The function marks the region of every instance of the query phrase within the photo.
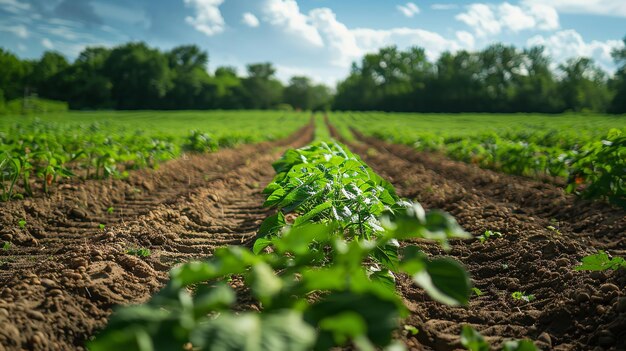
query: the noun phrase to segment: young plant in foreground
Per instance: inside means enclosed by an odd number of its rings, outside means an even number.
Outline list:
[[[135,249],[128,249],[126,252],[127,254],[136,256],[141,257],[148,257],[151,255],[151,251],[149,249],[145,248],[137,248]]]
[[[600,250],[597,254],[590,255],[583,258],[581,264],[573,269],[579,271],[583,270],[590,271],[602,271],[609,270],[626,269],[626,260],[621,257],[611,257],[604,251]]]
[[[468,351],[486,351],[493,350],[491,346],[478,331],[468,325],[464,325],[462,328],[461,337],[461,343]],[[501,349],[503,351],[537,351],[538,349],[531,340],[512,340],[504,343]]]
[[[524,292],[518,291],[516,291],[512,293],[511,296],[514,300],[521,301],[530,302],[536,299],[535,295],[531,294],[527,294]]]
[[[486,230],[483,234],[478,237],[478,238],[482,244],[483,243],[486,242],[488,239],[493,238],[500,238],[503,236],[502,233],[496,231]]]
[[[452,217],[440,211],[425,212],[421,205],[398,200],[392,188],[358,159],[338,145],[329,146],[323,143],[305,149],[288,151],[274,166],[278,174],[267,189],[268,197],[266,204],[281,210],[263,222],[252,251],[242,247],[219,248],[208,261],[188,263],[171,270],[169,284],[145,305],[123,308],[114,313],[107,327],[89,346],[92,351],[116,349],[133,350],[165,350],[187,348],[202,350],[326,350],[336,346],[352,345],[361,351],[393,346],[392,333],[400,328],[400,321],[408,312],[395,289],[395,274],[407,274],[435,300],[452,305],[467,305],[471,291],[469,276],[460,264],[448,258],[430,258],[416,246],[399,247],[399,240],[430,239],[448,248],[448,239],[468,237]],[[235,297],[244,294],[246,305],[254,304],[262,312],[240,312]],[[237,294],[228,284],[231,279],[244,281],[247,289]],[[298,217],[293,223],[287,224],[283,211],[296,213]]]

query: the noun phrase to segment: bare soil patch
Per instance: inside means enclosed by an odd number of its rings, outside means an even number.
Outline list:
[[[82,350],[85,342],[104,326],[113,306],[120,304],[138,303],[146,300],[166,282],[169,269],[178,263],[210,256],[215,248],[231,244],[244,244],[255,235],[258,225],[266,216],[261,191],[274,175],[271,165],[287,147],[300,147],[312,140],[313,128],[309,125],[285,140],[230,149],[206,155],[189,155],[162,165],[160,169],[136,171],[126,180],[89,181],[66,183],[50,196],[3,203],[0,212],[0,239],[14,243],[9,250],[0,250],[0,350]],[[140,248],[150,249],[150,254],[147,258],[131,255],[127,251]],[[27,221],[24,229],[19,226],[19,220]]]

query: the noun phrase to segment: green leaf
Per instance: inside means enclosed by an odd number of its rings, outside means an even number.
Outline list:
[[[315,340],[315,330],[304,321],[301,313],[294,311],[281,311],[274,313],[257,314],[253,313],[243,313],[238,315],[230,314],[223,314],[216,318],[205,321],[194,330],[191,335],[191,343],[200,350],[208,351],[306,351],[311,349]]]
[[[247,277],[246,281],[251,288],[254,295],[262,302],[268,306],[272,297],[279,293],[283,286],[282,280],[278,277],[276,275],[274,271],[267,263],[260,262],[252,266],[251,270]]]
[[[280,210],[274,215],[270,216],[265,219],[262,223],[257,234],[257,238],[262,238],[268,236],[273,236],[277,234],[286,224],[284,215]]]
[[[314,207],[314,208],[300,216],[294,221],[294,226],[300,225],[306,222],[310,221],[325,211],[331,208],[332,206],[332,201],[329,200]]]
[[[358,294],[347,292],[329,294],[310,307],[305,314],[305,318],[311,325],[319,326],[322,321],[330,317],[350,313],[360,316],[366,327],[366,336],[373,343],[378,346],[387,346],[391,341],[391,333],[399,327],[399,314],[397,306],[394,301],[387,300],[370,293]],[[316,350],[326,350],[334,345],[334,330],[321,330],[316,346]]]
[[[575,267],[574,269],[578,271],[582,270],[597,271],[602,271],[611,269],[616,270],[622,268],[626,268],[626,259],[619,257],[610,258],[608,254],[601,250],[596,254],[590,255],[583,258],[581,265]]]
[[[462,326],[461,339],[461,343],[467,350],[474,351],[490,351],[490,345],[484,340],[483,336],[470,326],[466,325]]]
[[[516,340],[512,341],[509,341],[505,342],[503,346],[502,351],[535,351],[539,350],[537,348],[532,341],[528,340]]]
[[[450,305],[465,305],[468,303],[471,291],[471,283],[468,275],[465,269],[457,262],[448,258],[440,258],[426,261],[426,268],[413,275],[414,282],[421,287],[435,300]]]

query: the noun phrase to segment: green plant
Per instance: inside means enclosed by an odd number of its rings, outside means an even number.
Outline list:
[[[626,260],[621,257],[611,257],[604,251],[600,250],[595,254],[589,255],[583,258],[581,264],[573,269],[578,271],[582,270],[595,271],[600,271],[609,270],[626,269]]]
[[[114,213],[114,207],[111,207],[107,208],[107,213],[110,215]]]
[[[18,222],[18,226],[23,229],[26,227],[27,222],[23,219],[19,221]]]
[[[3,243],[2,250],[6,251],[10,250],[11,246],[12,248],[12,243],[7,241]]]
[[[483,243],[489,239],[493,237],[494,238],[499,238],[503,236],[502,233],[496,231],[486,230],[483,234],[478,237],[478,238],[482,244]]]
[[[148,257],[151,255],[151,251],[147,248],[135,248],[131,249],[128,249],[126,252],[127,254],[136,256],[141,257]]]
[[[473,286],[472,291],[477,297],[478,295],[478,297],[483,295],[484,293],[479,289],[475,287],[474,288]]]
[[[527,294],[524,292],[518,291],[516,291],[511,294],[512,299],[520,301],[521,300],[526,302],[530,302],[536,299],[536,297],[532,294]]]
[[[368,350],[392,345],[392,332],[400,328],[400,318],[408,312],[395,290],[395,274],[406,273],[435,300],[452,305],[466,305],[471,291],[468,274],[459,263],[448,258],[430,258],[416,246],[408,245],[400,249],[399,241],[419,238],[435,240],[445,247],[449,238],[468,237],[451,216],[439,211],[426,212],[419,204],[398,200],[392,187],[374,173],[355,156],[339,145],[322,143],[298,150],[290,150],[273,166],[278,174],[266,190],[267,204],[280,210],[262,223],[252,251],[242,247],[219,248],[208,261],[188,263],[171,270],[169,284],[144,305],[124,308],[114,313],[107,327],[89,346],[92,351],[119,348],[129,350],[177,349],[186,344],[199,349],[244,350],[325,350],[332,347],[352,344],[359,349]],[[262,312],[236,312],[236,294],[228,284],[232,278],[243,280],[255,305],[262,307]],[[282,211],[297,213],[294,223],[288,223]]]
[[[469,325],[463,325],[461,333],[461,343],[467,350],[474,351],[488,351],[492,349],[491,345],[486,341],[482,335]],[[537,351],[538,349],[531,340],[512,340],[510,341],[506,341],[502,346],[502,351]]]
[[[106,224],[99,224],[98,227],[100,230],[104,230],[106,226],[104,225]]]

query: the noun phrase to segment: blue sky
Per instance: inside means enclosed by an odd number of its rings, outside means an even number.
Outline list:
[[[622,38],[626,35],[626,0],[516,0],[488,2],[476,1],[415,0],[411,1],[377,0],[75,0],[0,0],[0,46],[26,58],[37,58],[46,50],[57,50],[73,60],[84,47],[98,45],[111,46],[129,41],[142,41],[162,49],[193,43],[208,51],[210,58],[209,71],[223,65],[236,66],[242,75],[247,63],[270,61],[278,68],[278,77],[285,81],[292,75],[309,75],[317,81],[332,84],[348,74],[351,63],[367,53],[388,45],[424,47],[433,60],[443,51],[480,49],[494,42],[501,42],[522,47],[543,44],[556,63],[577,55],[593,57],[600,66],[609,71],[615,68],[610,56],[612,48],[623,46]]]

